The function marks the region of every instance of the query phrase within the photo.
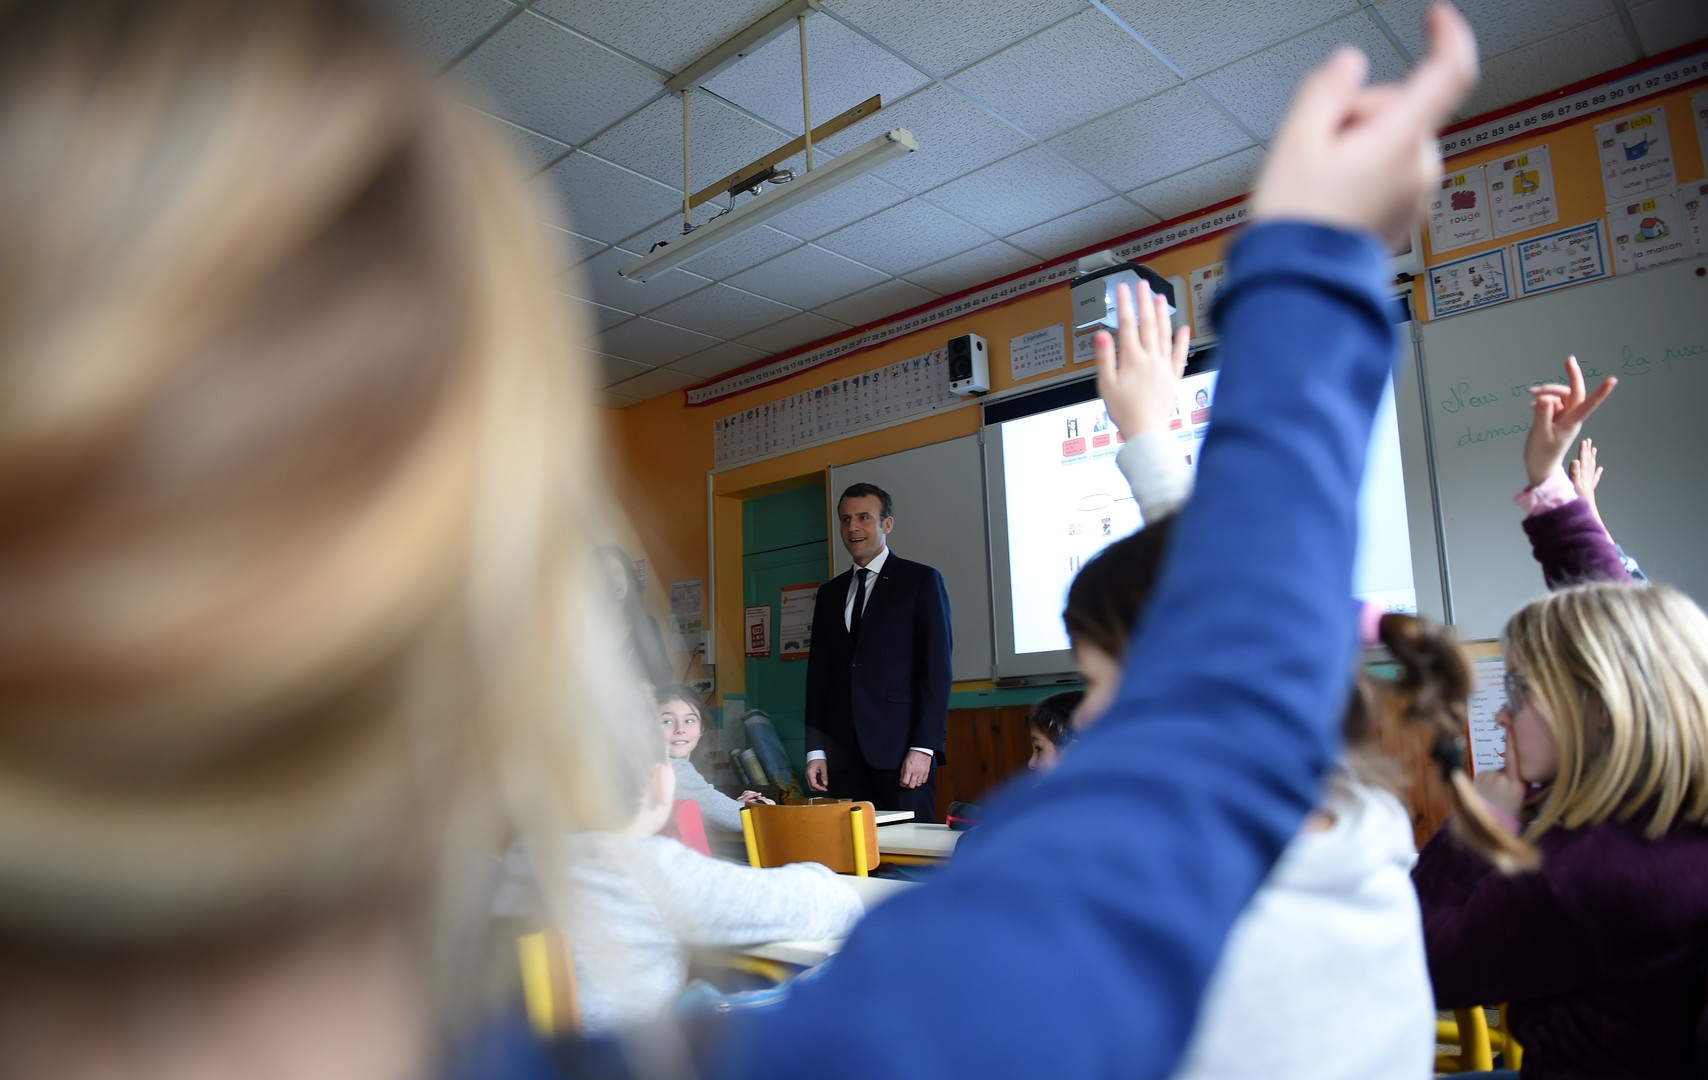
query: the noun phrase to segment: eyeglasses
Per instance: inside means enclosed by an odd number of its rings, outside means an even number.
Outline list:
[[[1524,699],[1528,694],[1528,679],[1522,672],[1514,671],[1507,671],[1503,679],[1503,687],[1505,698],[1505,706],[1510,715],[1515,715],[1520,711]]]

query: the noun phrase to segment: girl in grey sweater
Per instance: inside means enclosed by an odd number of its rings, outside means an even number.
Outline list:
[[[698,803],[703,823],[710,832],[740,836],[741,830],[740,810],[745,806],[772,801],[749,789],[733,799],[713,787],[693,765],[691,756],[701,737],[704,727],[702,710],[695,692],[684,686],[658,687],[657,698],[669,761],[676,778],[676,798]]]

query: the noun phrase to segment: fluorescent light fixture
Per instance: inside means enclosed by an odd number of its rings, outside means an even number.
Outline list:
[[[642,283],[679,266],[754,227],[885,164],[916,150],[919,145],[910,131],[895,128],[799,176],[784,187],[771,190],[683,236],[678,237],[618,271],[620,276]]]
[[[666,87],[673,95],[696,86],[749,55],[794,26],[797,17],[822,10],[821,0],[789,0],[704,55],[667,81]]]

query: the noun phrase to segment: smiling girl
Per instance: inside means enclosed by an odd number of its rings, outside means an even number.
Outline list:
[[[657,700],[670,764],[676,776],[676,790],[678,799],[691,799],[699,805],[703,822],[710,830],[737,835],[741,833],[740,811],[743,806],[772,802],[754,790],[745,790],[734,800],[713,787],[692,764],[691,757],[701,738],[703,727],[703,714],[696,692],[684,686],[667,686],[657,690]]]

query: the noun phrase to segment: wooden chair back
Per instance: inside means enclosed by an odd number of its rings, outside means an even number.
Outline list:
[[[837,872],[866,876],[879,862],[874,807],[869,801],[802,806],[753,806],[742,810],[743,828],[750,864],[756,867],[772,867],[798,862],[819,862]]]

